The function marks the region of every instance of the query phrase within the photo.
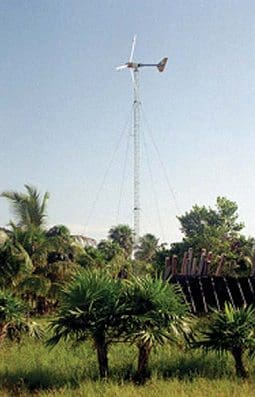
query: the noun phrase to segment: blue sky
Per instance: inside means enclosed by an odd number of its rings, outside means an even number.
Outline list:
[[[246,235],[255,235],[254,129],[255,125],[255,28],[254,21],[255,3],[251,1],[204,0],[172,1],[110,1],[46,0],[42,1],[2,0],[0,4],[0,83],[1,95],[0,140],[1,190],[22,190],[25,183],[33,184],[42,192],[49,191],[51,195],[48,210],[48,225],[64,223],[74,232],[80,232],[98,239],[105,237],[109,228],[117,223],[129,223],[132,227],[132,154],[130,113],[132,104],[132,89],[129,72],[115,72],[115,66],[128,60],[133,34],[137,34],[135,59],[142,62],[157,62],[164,56],[170,57],[166,71],[160,75],[156,70],[142,70],[140,74],[143,111],[141,122],[142,137],[141,150],[141,233],[152,232],[168,243],[181,237],[176,215],[184,213],[195,203],[213,206],[219,194],[238,202],[240,218],[246,223]],[[7,201],[0,199],[0,225],[6,225],[12,216]],[[109,168],[110,160],[121,135],[123,137]],[[152,135],[160,155],[160,162],[151,139]],[[176,204],[169,188],[169,182],[176,198]],[[106,182],[101,184],[107,169]]]

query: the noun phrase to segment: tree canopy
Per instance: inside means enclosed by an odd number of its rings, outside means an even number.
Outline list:
[[[148,233],[141,237],[140,237],[138,246],[135,254],[135,258],[139,260],[143,260],[148,262],[152,261],[155,255],[158,248],[158,244],[159,240],[152,234]]]
[[[178,217],[184,237],[182,241],[172,244],[171,248],[171,252],[178,255],[182,255],[189,247],[193,248],[194,255],[199,255],[204,247],[208,252],[212,251],[214,255],[214,259],[218,255],[224,254],[228,262],[233,264],[234,267],[245,267],[244,263],[252,254],[252,248],[254,243],[254,239],[245,237],[241,232],[245,224],[239,221],[238,210],[238,204],[224,197],[217,197],[215,208],[203,206],[194,205],[191,210],[187,212],[183,215]]]
[[[122,248],[124,252],[126,257],[130,257],[132,252],[134,241],[134,234],[132,230],[129,226],[124,224],[121,224],[111,228],[109,231],[109,238],[111,241],[116,243]]]

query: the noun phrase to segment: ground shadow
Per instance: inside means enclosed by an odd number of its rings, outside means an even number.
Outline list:
[[[187,355],[186,357],[184,353],[184,355],[175,360],[168,358],[159,359],[161,360],[154,359],[151,365],[151,371],[159,377],[165,378],[169,378],[188,379],[190,380],[196,377],[203,377],[209,379],[214,379],[226,377],[230,377],[234,376],[234,368],[231,366],[227,357],[211,357],[204,354],[198,355]]]

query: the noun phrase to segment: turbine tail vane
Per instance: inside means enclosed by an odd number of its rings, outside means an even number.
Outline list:
[[[165,68],[166,64],[168,60],[168,58],[167,57],[163,58],[157,65],[157,69],[158,67],[159,72],[163,72]]]

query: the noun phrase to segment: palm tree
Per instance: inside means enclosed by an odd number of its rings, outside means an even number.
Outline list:
[[[98,271],[83,270],[77,274],[71,283],[64,290],[57,318],[51,321],[50,328],[54,335],[46,342],[50,346],[55,346],[61,339],[68,340],[70,339],[76,342],[82,342],[91,337],[96,348],[100,375],[101,379],[107,377],[109,372],[108,361],[108,349],[110,344],[117,339],[119,330],[118,326],[121,315],[121,308],[120,299],[122,287],[120,281],[112,278],[106,272]]]
[[[15,288],[23,278],[30,274],[33,270],[33,264],[30,257],[22,245],[18,242],[14,242],[9,238],[1,248],[0,246],[0,286],[10,288]]]
[[[106,240],[102,240],[98,243],[97,247],[98,251],[99,251],[103,258],[106,263],[111,261],[118,255],[122,252],[120,245],[114,241]]]
[[[26,193],[21,193],[14,191],[5,191],[1,195],[10,201],[18,224],[10,223],[11,227],[8,240],[6,242],[6,246],[0,247],[0,259],[3,259],[0,264],[0,282],[1,280],[1,275],[5,276],[8,270],[8,279],[16,285],[15,291],[20,293],[29,300],[34,308],[41,307],[40,311],[44,312],[49,305],[56,303],[57,291],[62,288],[63,284],[74,272],[75,264],[72,262],[74,258],[75,248],[73,240],[67,227],[63,225],[57,225],[46,231],[44,227],[46,206],[49,196],[47,192],[41,197],[37,189],[29,185],[25,185]],[[28,268],[28,262],[30,265],[30,273],[22,271],[24,267]]]
[[[47,202],[49,198],[49,194],[50,193],[46,192],[41,199],[40,195],[36,188],[30,185],[25,185],[26,193],[22,193],[15,191],[5,191],[1,193],[1,197],[7,198],[10,202],[15,216],[18,222],[18,226],[25,228],[36,227],[43,227],[46,215],[45,213],[46,207]]]
[[[6,291],[0,290],[0,343],[6,338],[13,340],[20,340],[21,335],[25,333],[39,338],[43,336],[43,332],[36,322],[30,321],[27,317],[27,309],[24,303],[12,295],[10,292]]]
[[[46,232],[46,238],[49,246],[48,253],[48,263],[53,263],[59,261],[63,261],[70,262],[74,260],[77,253],[83,252],[83,250],[75,244],[74,240],[70,233],[69,229],[64,225],[55,225]]]
[[[117,243],[123,250],[126,257],[126,258],[130,257],[132,252],[134,241],[134,234],[132,230],[128,225],[121,224],[111,228],[109,232],[109,239],[113,242]]]
[[[103,267],[105,266],[104,257],[103,259],[101,252],[95,247],[89,246],[84,248],[80,249],[80,252],[77,253],[76,258],[77,263],[82,267],[86,269],[104,268]]]
[[[232,354],[235,362],[236,375],[239,377],[244,378],[248,375],[243,362],[244,354],[247,350],[252,357],[255,353],[255,309],[251,306],[234,309],[230,303],[226,303],[223,312],[214,311],[214,312],[206,328],[201,330],[198,339],[194,344],[195,347],[201,347],[207,351],[215,351],[221,354],[229,352]]]
[[[126,331],[127,339],[136,344],[139,350],[138,359],[138,365],[135,380],[140,383],[144,383],[149,374],[148,368],[150,353],[153,347],[158,344],[162,345],[166,340],[176,342],[181,333],[188,331],[188,323],[185,319],[187,312],[187,308],[184,304],[177,290],[176,286],[164,282],[160,279],[154,279],[149,276],[143,278],[135,277],[126,290],[126,296],[127,314],[125,319],[126,323]]]
[[[24,299],[29,302],[32,308],[41,313],[45,313],[51,306],[56,304],[58,292],[66,281],[69,281],[71,276],[77,271],[79,266],[72,262],[73,254],[73,242],[67,228],[63,226],[56,226],[47,232],[41,228],[31,227],[26,229],[17,226],[12,223],[12,229],[9,237],[4,246],[0,247],[0,284],[10,287]]]
[[[136,259],[145,261],[150,262],[151,262],[156,253],[158,246],[159,239],[158,239],[153,235],[149,233],[148,233],[139,239],[139,244],[136,251],[135,256]]]
[[[15,224],[11,223],[10,241],[15,245],[20,244],[29,256],[35,268],[38,266],[44,265],[47,261],[47,256],[48,252],[51,248],[52,245],[50,239],[47,238],[45,231],[40,228],[34,227],[30,227],[25,229],[21,227],[16,226]]]
[[[70,230],[64,225],[60,224],[61,225],[55,225],[50,228],[46,233],[47,237],[60,237],[67,240],[70,240],[71,238]]]

